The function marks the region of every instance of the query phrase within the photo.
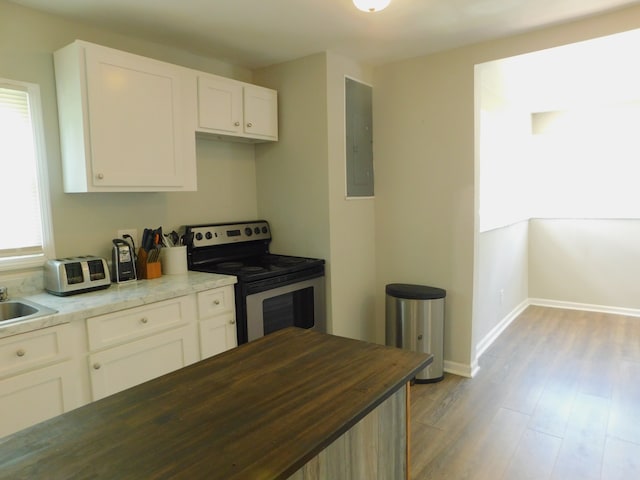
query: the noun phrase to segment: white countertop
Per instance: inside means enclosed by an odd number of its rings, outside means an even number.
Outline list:
[[[14,300],[23,298],[58,311],[58,313],[29,320],[10,322],[0,325],[0,338],[83,319],[94,316],[113,312],[198,292],[234,284],[238,281],[235,276],[196,272],[189,272],[183,275],[164,275],[158,278],[150,280],[137,280],[131,283],[119,284],[113,284],[107,289],[63,297],[59,297],[45,292],[9,299]]]

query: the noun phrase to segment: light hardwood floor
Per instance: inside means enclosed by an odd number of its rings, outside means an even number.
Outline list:
[[[411,389],[411,478],[415,480],[440,479],[543,480],[640,479],[640,318],[542,307],[528,307],[480,358],[480,370],[473,380],[446,374],[443,382],[427,385],[414,385]]]

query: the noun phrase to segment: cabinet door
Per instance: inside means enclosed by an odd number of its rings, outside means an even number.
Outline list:
[[[85,50],[88,106],[91,146],[91,168],[93,185],[100,187],[134,187],[139,186],[180,187],[184,183],[181,116],[181,75],[178,67],[154,60],[109,49],[88,45]]]
[[[241,134],[243,130],[242,96],[243,92],[241,84],[221,77],[209,76],[198,76],[198,124],[199,128],[230,134]]]
[[[91,374],[91,384],[93,400],[97,400],[178,369],[195,362],[199,359],[196,324],[193,322],[180,328],[171,330],[99,352],[91,354],[89,358],[89,366]]]
[[[54,365],[0,380],[0,430],[0,437],[7,435],[58,415],[77,407],[78,403],[73,386],[75,381],[73,368],[70,367],[71,362],[64,362]]]
[[[244,130],[247,136],[254,137],[267,138],[273,140],[277,140],[278,136],[277,108],[277,92],[273,90],[261,87],[248,85],[244,87]]]
[[[216,316],[206,320],[200,321],[200,343],[202,359],[221,353],[237,346],[237,338],[235,312],[231,312],[226,314]]]

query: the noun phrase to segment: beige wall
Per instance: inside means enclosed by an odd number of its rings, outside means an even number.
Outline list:
[[[375,282],[374,200],[345,200],[344,75],[371,83],[371,70],[343,57],[330,53],[323,53],[256,71],[254,79],[279,91],[280,138],[278,144],[258,146],[256,156],[259,214],[269,219],[281,235],[274,240],[272,249],[300,255],[324,257],[327,262],[327,306],[329,329],[334,334],[367,340],[375,340],[374,306]]]
[[[470,360],[473,271],[474,203],[474,98],[473,63],[464,50],[449,53],[416,59],[376,69],[374,80],[374,153],[376,160],[376,222],[378,289],[384,292],[384,285],[393,282],[424,284],[447,289],[445,328],[445,359],[468,365]],[[383,297],[378,300],[378,318],[384,318]]]
[[[331,260],[332,266],[332,314],[335,334],[370,341],[376,341],[375,306],[376,288],[375,273],[375,198],[346,199],[345,130],[345,76],[367,84],[372,84],[372,69],[341,56],[331,53],[327,53],[328,134],[329,144],[329,200],[331,220],[330,229]]]
[[[328,195],[326,69],[326,55],[322,53],[256,71],[254,79],[260,84],[279,90],[279,142],[271,144],[258,146],[256,150],[258,205],[259,215],[269,220],[275,232],[272,248],[274,252],[329,258],[329,218]]]
[[[162,225],[166,228],[175,228],[183,224],[264,217],[270,220],[277,235],[272,246],[275,252],[327,258],[329,318],[339,318],[334,331],[342,335],[366,339],[374,339],[373,305],[375,268],[374,253],[373,200],[347,201],[344,197],[344,74],[371,83],[371,70],[339,56],[323,53],[254,73],[248,70],[172,48],[143,41],[0,1],[0,76],[38,83],[41,87],[44,107],[46,141],[57,256],[90,253],[109,256],[110,240],[118,229]],[[52,52],[77,38],[201,70],[277,88],[280,92],[280,140],[277,144],[251,145],[198,138],[197,143],[198,193],[63,194]],[[333,278],[330,271],[335,263],[337,272]]]
[[[326,54],[321,53],[256,71],[254,79],[261,84],[279,90],[279,142],[272,144],[259,146],[256,151],[258,215],[269,220],[276,234],[271,246],[272,252],[326,259],[327,295],[327,305],[331,305],[331,281],[332,263],[330,259],[327,142]],[[331,311],[328,307],[328,329],[332,329]]]
[[[472,332],[473,276],[477,236],[477,216],[474,171],[474,64],[636,28],[640,17],[640,7],[633,7],[606,15],[446,52],[382,66],[374,70],[374,152],[376,159],[376,230],[377,280],[380,290],[386,283],[397,281],[431,284],[447,289],[445,329],[445,360],[453,364],[470,366],[473,359]],[[376,312],[380,338],[384,320],[383,303],[379,300]]]
[[[63,192],[52,52],[78,38],[162,60],[246,81],[251,79],[251,72],[213,59],[204,58],[170,47],[142,41],[0,1],[0,78],[10,78],[39,84],[41,89],[53,216],[56,255],[64,256],[90,253],[108,257],[112,238],[120,228],[164,227],[171,229],[187,223],[253,218],[257,217],[254,146],[207,140],[197,140],[198,191],[185,193],[163,193],[67,194]],[[3,234],[11,227],[2,225]]]
[[[472,321],[474,258],[478,249],[474,144],[474,64],[635,28],[640,17],[640,7],[512,37],[378,67],[373,71],[327,52],[254,72],[167,46],[155,44],[19,7],[0,0],[0,76],[38,83],[42,92],[57,254],[92,253],[106,256],[116,229],[163,225],[168,229],[186,223],[265,217],[272,221],[275,230],[283,233],[274,239],[274,251],[327,258],[331,327],[340,334],[384,342],[384,285],[391,282],[408,282],[433,285],[447,289],[445,356],[450,365],[470,366],[473,358]],[[198,140],[198,193],[114,194],[63,194],[62,187],[52,51],[78,38],[194,68],[280,89],[280,143],[257,146]],[[345,74],[374,84],[374,149],[376,173],[376,200],[347,202],[343,197],[342,128],[338,124],[344,94],[339,84]],[[371,310],[375,303],[375,329],[371,325]]]

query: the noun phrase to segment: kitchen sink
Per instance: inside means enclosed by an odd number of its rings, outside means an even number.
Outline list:
[[[24,299],[16,299],[0,302],[0,325],[5,324],[3,323],[32,319],[57,313],[57,311],[55,310]]]

